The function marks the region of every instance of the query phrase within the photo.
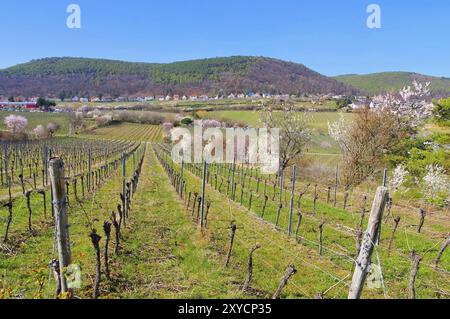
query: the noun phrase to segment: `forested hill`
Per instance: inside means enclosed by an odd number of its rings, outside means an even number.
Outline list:
[[[346,75],[335,77],[335,79],[345,84],[352,86],[370,94],[378,94],[393,91],[397,91],[406,86],[409,86],[415,80],[422,83],[431,82],[431,89],[434,96],[448,96],[450,93],[450,78],[434,77],[415,73],[405,72],[385,72],[383,73],[378,73],[363,75]]]
[[[58,96],[63,92],[67,95],[89,96],[100,95],[118,96],[123,95],[132,96],[178,94],[183,95],[194,95],[206,94],[210,95],[253,92],[279,94],[329,93],[340,94],[355,94],[357,90],[349,86],[315,72],[300,64],[262,57],[248,57],[237,56],[231,57],[196,60],[165,64],[147,63],[137,63],[98,59],[76,58],[46,58],[14,66],[0,71],[0,96]]]

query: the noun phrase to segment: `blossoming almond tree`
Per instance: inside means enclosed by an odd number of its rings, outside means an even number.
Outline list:
[[[427,100],[430,95],[430,81],[424,84],[414,81],[411,86],[405,87],[396,94],[390,93],[374,97],[371,103],[371,108],[378,109],[390,112],[400,120],[403,127],[411,126],[413,128],[420,126],[425,120],[432,116],[434,107],[432,102]]]
[[[444,168],[440,166],[436,165],[428,165],[425,172],[427,172],[422,181],[422,192],[426,199],[430,200],[434,200],[440,198],[450,197],[450,181],[448,176],[447,176]]]
[[[283,170],[290,165],[293,160],[298,156],[303,153],[306,146],[311,140],[312,136],[309,127],[310,118],[307,113],[297,112],[292,105],[285,105],[281,111],[275,111],[270,107],[266,107],[261,113],[261,123],[268,129],[280,129],[280,169]]]
[[[22,116],[10,115],[6,117],[5,116],[4,122],[6,126],[10,131],[14,137],[17,133],[23,133],[28,124],[28,120],[24,117]]]
[[[400,164],[394,170],[391,178],[389,182],[389,187],[392,192],[396,192],[401,191],[406,181],[406,177],[407,177],[409,173],[406,169],[404,165]]]
[[[426,119],[432,115],[433,105],[426,100],[430,94],[429,83],[423,84],[413,81],[413,86],[406,87],[396,94],[391,93],[374,97],[369,106],[355,112],[355,117],[352,123],[345,123],[343,118],[335,123],[329,123],[329,134],[338,144],[343,152],[344,162],[344,175],[346,188],[358,185],[381,169],[384,164],[385,155],[391,151],[404,137],[414,135],[416,130]]]

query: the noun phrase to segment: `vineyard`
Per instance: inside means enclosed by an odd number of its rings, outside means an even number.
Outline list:
[[[172,161],[169,145],[162,144],[162,130],[155,125],[121,124],[97,129],[78,138],[57,138],[46,141],[3,143],[0,164],[1,181],[0,298],[178,298],[300,298],[339,299],[347,297],[359,252],[365,248],[366,235],[376,198],[383,186],[365,194],[354,193],[350,196],[337,185],[324,183],[310,184],[298,178],[295,170],[288,170],[282,175],[262,175],[257,168],[244,163],[224,164],[178,164]],[[380,235],[374,247],[371,267],[362,294],[362,298],[448,298],[450,256],[445,249],[448,244],[448,219],[443,214],[431,212],[421,215],[398,203],[387,201]],[[59,218],[66,210],[68,220]]]
[[[135,124],[125,123],[127,124],[122,123],[116,125],[100,128],[93,131],[92,133],[87,135],[87,137],[94,137],[104,139],[113,139],[130,141],[149,142],[158,142],[162,141],[162,130],[159,126],[151,125]]]

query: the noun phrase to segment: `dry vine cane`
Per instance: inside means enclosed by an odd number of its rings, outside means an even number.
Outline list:
[[[98,299],[99,295],[99,286],[101,278],[101,258],[99,242],[100,242],[101,238],[96,232],[95,228],[91,233],[90,236],[93,245],[96,253],[96,273],[94,285],[93,290],[93,299]]]
[[[257,250],[261,248],[261,244],[257,244],[250,250],[248,260],[248,265],[247,269],[248,269],[247,277],[243,285],[242,291],[244,292],[248,290],[252,279],[253,277],[253,255],[255,252]]]
[[[289,280],[297,271],[294,265],[290,264],[292,265],[289,265],[280,283],[278,288],[275,293],[272,299],[280,299],[280,298],[282,291],[288,283]]]
[[[225,267],[228,267],[230,260],[232,252],[234,241],[236,231],[237,227],[235,223],[233,222],[232,221],[230,228],[230,240],[228,252],[225,264]]]
[[[112,225],[110,222],[106,221],[103,226],[104,231],[106,239],[105,238],[104,257],[104,261],[105,275],[108,280],[110,280],[111,279],[110,274],[108,256],[109,244],[110,240],[111,230]]]

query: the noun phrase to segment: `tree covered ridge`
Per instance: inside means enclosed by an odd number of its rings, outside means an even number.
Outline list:
[[[177,62],[165,64],[159,63],[139,63],[100,59],[78,58],[50,58],[35,60],[6,69],[0,71],[0,95],[22,95],[26,96],[41,95],[58,95],[62,92],[71,92],[78,95],[125,95],[192,94],[221,94],[255,92],[277,94],[331,93],[344,94],[354,94],[357,90],[330,78],[313,71],[301,64],[263,57],[241,56],[232,56]]]
[[[404,87],[410,85],[414,80],[422,83],[431,82],[430,89],[434,95],[442,93],[442,96],[447,96],[450,91],[450,78],[429,76],[421,74],[408,72],[383,72],[381,73],[377,73],[362,75],[350,74],[352,75],[345,75],[334,77],[336,80],[359,89],[370,94],[380,94],[392,91],[398,91]]]
[[[1,71],[4,75],[15,76],[32,76],[39,77],[81,74],[100,77],[107,76],[112,76],[135,75],[150,78],[154,83],[161,84],[192,83],[198,83],[207,80],[218,80],[220,74],[228,73],[235,75],[245,75],[251,65],[262,58],[250,57],[240,57],[215,58],[177,62],[165,64],[159,63],[149,63],[127,62],[114,60],[83,58],[73,58],[69,57],[59,58],[46,58],[37,60],[33,60],[27,63],[17,65]]]

